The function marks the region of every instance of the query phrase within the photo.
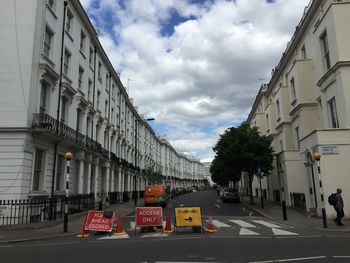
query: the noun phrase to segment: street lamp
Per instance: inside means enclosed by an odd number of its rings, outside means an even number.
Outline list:
[[[321,212],[322,210],[323,227],[326,228],[327,228],[327,221],[325,207],[324,193],[322,181],[322,177],[321,173],[320,164],[321,155],[319,152],[315,152],[314,154],[314,158],[317,162],[317,166],[319,182],[320,191],[322,207]]]
[[[71,159],[72,161],[73,155],[71,152],[67,152],[66,151],[65,156],[67,163],[66,181],[65,192],[66,190],[65,201],[64,218],[64,232],[68,232],[68,205],[69,187],[69,178],[70,170],[69,172],[70,164]]]
[[[135,167],[133,172],[134,176],[134,202],[135,208],[137,205],[137,185],[136,181],[137,175],[137,170],[136,172],[137,165],[138,143],[138,120],[139,119],[135,118]],[[148,118],[143,120],[147,121],[151,121],[156,120],[153,118]]]

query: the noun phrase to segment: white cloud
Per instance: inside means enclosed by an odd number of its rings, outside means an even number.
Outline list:
[[[164,125],[163,129],[172,143],[186,152],[208,155],[218,136],[225,128],[245,119],[261,83],[260,78],[268,80],[271,69],[276,65],[302,15],[303,11],[309,0],[278,0],[271,4],[262,0],[208,1],[201,5],[182,0],[144,0],[141,5],[139,0],[126,0],[124,9],[114,0],[100,0],[100,8],[93,7],[90,0],[83,0],[83,5],[103,29],[100,39],[116,70],[121,72],[121,79],[126,87],[128,79],[136,80],[129,83],[129,91],[139,108],[141,113],[146,112],[157,119],[157,123]],[[172,35],[161,35],[175,9],[181,15],[191,19],[177,25]],[[98,19],[107,10],[115,15],[109,18],[114,22],[113,28],[106,28],[106,22]]]

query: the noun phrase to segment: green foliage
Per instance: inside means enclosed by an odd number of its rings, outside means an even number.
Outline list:
[[[155,171],[151,168],[145,168],[147,169],[143,170],[143,174],[147,180],[149,185],[156,184],[161,184],[164,177],[161,173],[160,171]]]
[[[261,167],[266,175],[272,168],[273,154],[273,150],[271,146],[271,139],[265,136],[261,136],[257,129],[258,128],[251,128],[247,123],[242,123],[241,126],[228,128],[220,137],[217,143],[213,148],[213,149],[216,154],[209,171],[211,172],[213,181],[222,185],[228,184],[228,181],[238,182],[241,178],[242,172],[246,172],[251,176],[255,174],[257,170],[257,167]]]

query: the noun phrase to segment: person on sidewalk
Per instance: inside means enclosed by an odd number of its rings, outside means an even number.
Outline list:
[[[340,188],[337,189],[336,198],[336,203],[334,207],[337,213],[337,218],[335,219],[335,223],[340,226],[342,226],[344,225],[341,221],[344,216],[344,203],[341,195],[342,191],[342,189]]]

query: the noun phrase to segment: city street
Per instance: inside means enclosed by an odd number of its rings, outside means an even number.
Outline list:
[[[87,262],[106,261],[129,262],[349,262],[350,256],[350,233],[327,230],[320,230],[291,225],[263,217],[241,204],[227,203],[222,203],[217,197],[216,191],[203,191],[179,196],[168,204],[171,211],[176,206],[201,206],[203,213],[204,225],[206,226],[209,212],[213,213],[213,222],[219,231],[212,233],[193,233],[191,228],[184,228],[167,236],[158,230],[148,233],[137,232],[136,237],[133,228],[134,216],[130,215],[123,219],[123,226],[128,235],[116,238],[103,235],[91,235],[87,238],[63,237],[42,241],[2,244],[0,248],[0,262],[40,262]]]

